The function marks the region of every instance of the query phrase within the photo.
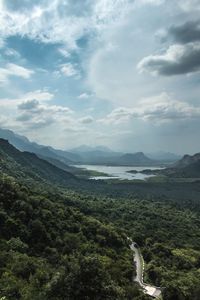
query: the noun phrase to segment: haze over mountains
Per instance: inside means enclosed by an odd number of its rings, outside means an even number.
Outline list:
[[[82,145],[76,148],[67,151],[55,149],[53,147],[40,145],[34,142],[30,142],[26,137],[19,135],[9,130],[4,129],[0,129],[0,138],[6,139],[14,146],[18,149],[22,151],[26,151],[37,154],[40,158],[44,158],[53,164],[66,170],[66,165],[85,164],[102,164],[113,165],[136,166],[146,166],[157,165],[163,163],[170,163],[175,161],[179,159],[179,156],[169,153],[162,152],[146,155],[142,152],[132,153],[128,153],[116,152],[104,146],[90,147],[91,146]]]
[[[85,186],[86,182],[90,185],[89,181],[83,181],[80,179],[89,179],[91,175],[90,171],[72,166],[69,166],[58,159],[46,157],[42,158],[36,154],[26,151],[21,151],[17,149],[6,140],[1,138],[0,139],[0,171],[13,177],[13,175],[21,180],[34,180],[38,182],[47,182],[67,187],[82,186],[82,182]],[[200,176],[200,152],[192,156],[186,155],[176,163],[170,165],[163,169],[154,170],[148,169],[141,172],[151,174],[164,177],[167,181],[177,179],[177,178],[199,180]],[[137,163],[146,161],[146,164],[153,162],[142,153],[137,153],[133,154],[125,154],[121,156],[120,165],[129,160],[132,161],[137,159]],[[133,173],[136,172],[133,165]]]
[[[152,154],[146,155],[142,152],[132,153],[115,152],[108,148],[103,146],[92,147],[84,145],[67,151],[55,149],[53,147],[40,145],[34,142],[30,142],[26,137],[17,134],[9,130],[4,129],[0,129],[1,147],[3,147],[5,153],[14,155],[16,161],[21,163],[28,171],[34,164],[34,172],[41,174],[42,170],[51,177],[53,178],[53,174],[57,174],[56,177],[59,182],[71,179],[74,175],[83,176],[83,177],[87,174],[81,174],[80,169],[73,166],[73,165],[94,164],[100,165],[125,166],[146,166],[147,168],[151,166],[157,166],[162,164],[169,165],[166,169],[154,171],[148,170],[148,172],[159,175],[170,176],[174,178],[198,178],[200,173],[200,154],[198,153],[192,156],[188,155],[183,156],[179,161],[178,158],[180,157],[172,153],[159,152],[156,154]],[[5,140],[9,140],[7,144]]]

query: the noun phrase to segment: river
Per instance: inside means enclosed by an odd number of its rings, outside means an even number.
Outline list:
[[[107,179],[112,179],[131,180],[137,179],[140,180],[144,180],[150,177],[155,176],[153,175],[149,175],[141,173],[140,173],[142,170],[149,169],[153,170],[158,169],[162,169],[158,167],[145,167],[139,166],[141,167],[125,166],[115,166],[95,165],[78,165],[75,167],[83,168],[89,170],[97,171],[103,173],[107,174],[107,176],[96,176],[89,178],[92,179],[97,180],[102,179],[100,180]],[[129,173],[127,172],[132,170],[134,170],[138,172],[139,173],[132,174],[134,173]]]

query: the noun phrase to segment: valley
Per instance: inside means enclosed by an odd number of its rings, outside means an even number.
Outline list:
[[[13,0],[0,0],[0,300],[200,300],[200,101],[200,0]]]
[[[92,299],[124,299],[151,300],[150,294],[155,292],[155,286],[161,287],[163,300],[174,300],[174,295],[179,299],[189,300],[198,299],[200,279],[199,275],[200,247],[200,225],[199,220],[200,214],[199,205],[200,181],[155,181],[153,176],[147,180],[118,180],[117,178],[110,180],[104,174],[109,174],[121,176],[156,172],[170,172],[171,166],[158,170],[158,166],[152,167],[78,165],[74,166],[65,164],[60,158],[56,161],[33,153],[20,151],[4,139],[0,139],[0,198],[1,202],[0,219],[1,224],[0,239],[1,246],[0,261],[0,295],[9,300],[31,298],[35,300],[53,299],[60,300],[67,294],[70,298],[75,300],[80,298],[87,299],[88,295]],[[139,276],[136,259],[137,253],[127,240],[127,235],[138,244],[145,262],[144,283],[148,282],[148,293],[143,290],[144,286],[133,280]],[[193,169],[193,163],[197,164],[196,173],[198,165],[198,160],[196,155],[194,159],[187,157],[187,163],[181,160],[173,165],[173,170],[178,170],[187,167],[187,171]],[[106,180],[95,180],[87,179],[98,174],[97,179],[104,175]],[[132,251],[135,252],[135,263],[133,264]],[[79,175],[87,171],[87,176]],[[78,167],[86,167],[86,171]],[[129,173],[133,169],[133,174]]]

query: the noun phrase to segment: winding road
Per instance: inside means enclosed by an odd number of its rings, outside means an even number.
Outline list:
[[[145,284],[143,280],[144,268],[144,261],[141,253],[136,243],[129,239],[131,242],[130,248],[134,253],[134,260],[136,267],[136,276],[134,279],[134,281],[138,283],[143,289],[145,294],[146,294],[155,298],[157,298],[161,296],[161,292],[162,292],[160,287],[156,287],[151,285]]]

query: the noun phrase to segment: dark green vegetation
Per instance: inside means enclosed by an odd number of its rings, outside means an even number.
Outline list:
[[[130,197],[125,199],[100,199],[84,197],[77,202],[78,195],[74,197],[76,205],[80,204],[80,209],[85,213],[91,214],[103,221],[108,219],[113,222],[116,226],[125,230],[127,235],[131,236],[140,245],[146,264],[145,281],[160,286],[165,287],[163,294],[165,299],[199,299],[200,273],[200,213],[199,200],[190,203],[182,202],[178,200],[176,202],[164,200],[143,200]]]
[[[57,194],[52,194],[45,191],[39,193],[17,183],[13,179],[3,177],[0,181],[0,201],[1,205],[0,216],[0,223],[1,227],[0,242],[1,249],[0,256],[0,296],[4,296],[8,299],[98,299],[130,299],[140,294],[132,283],[132,277],[133,271],[131,255],[125,235],[111,225],[103,223],[92,217],[86,216],[77,209],[63,204],[63,198]],[[135,299],[143,299],[139,297]]]
[[[127,238],[123,231],[108,222],[102,222],[92,216],[82,213],[76,206],[66,203],[70,198],[65,196],[58,188],[50,187],[44,175],[52,172],[50,166],[45,161],[43,165],[33,154],[20,153],[5,141],[1,141],[0,163],[1,169],[0,186],[0,297],[7,299],[33,299],[37,300],[56,299],[145,299],[145,297],[132,282],[134,270],[132,263],[132,254],[128,246]],[[67,177],[62,179],[61,184],[66,180],[72,180],[66,172]],[[48,180],[52,180],[51,175]],[[60,178],[56,176],[56,181]],[[30,169],[28,174],[28,166]]]
[[[200,272],[200,207],[199,203],[200,183],[121,183],[117,184],[83,180],[78,179],[69,173],[58,168],[30,153],[21,153],[5,141],[1,139],[0,146],[0,263],[0,296],[9,299],[38,300],[83,299],[106,299],[121,300],[148,299],[132,281],[134,270],[132,263],[132,255],[125,236],[129,236],[140,245],[146,264],[145,281],[154,284],[164,286],[163,295],[164,300],[199,300]]]

